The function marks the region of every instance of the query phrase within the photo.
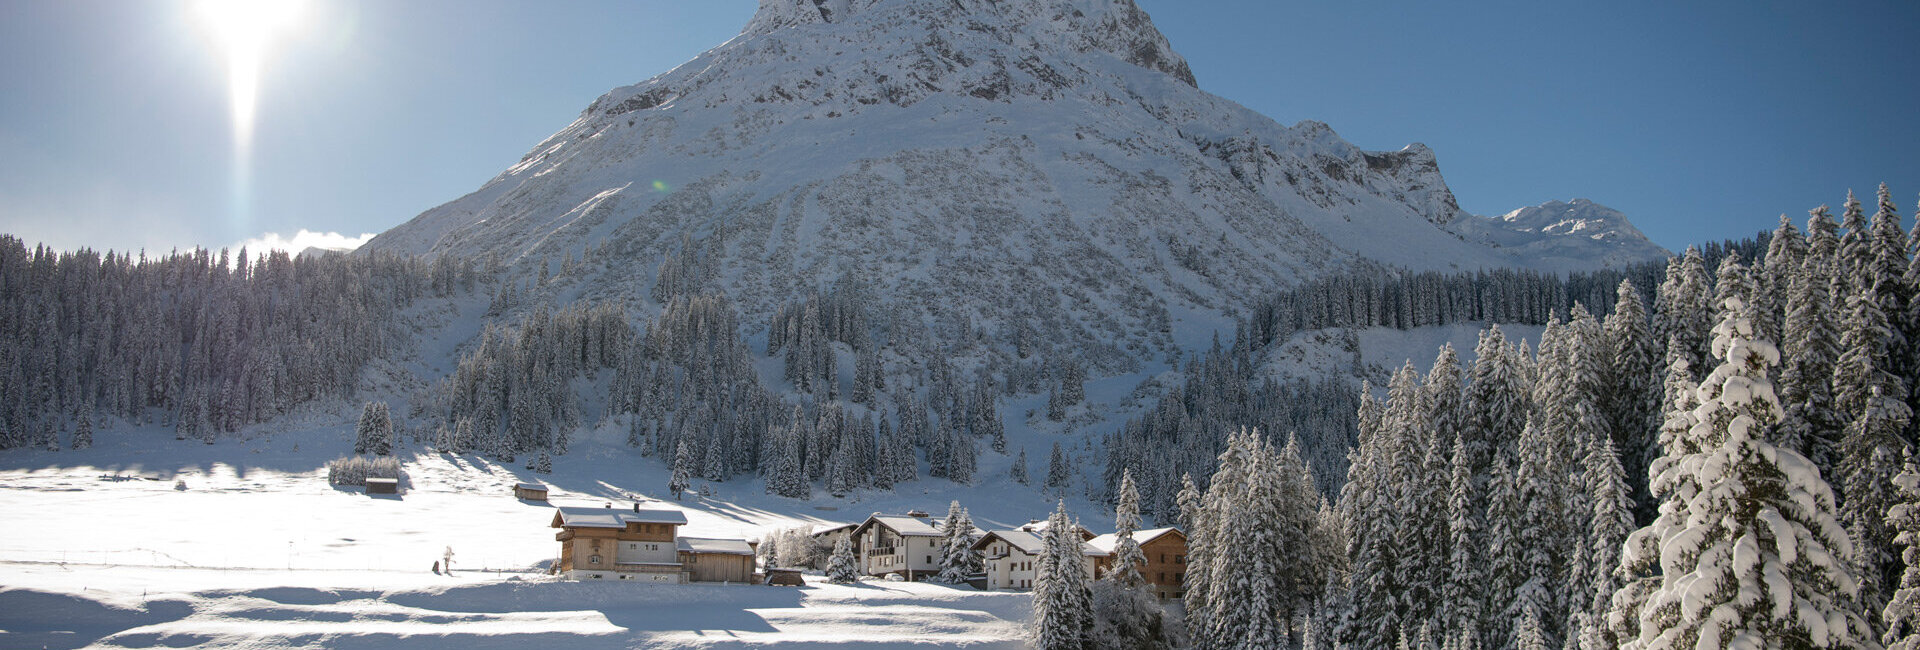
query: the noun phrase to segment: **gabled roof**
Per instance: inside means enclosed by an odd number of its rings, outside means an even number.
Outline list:
[[[676,551],[704,554],[726,554],[751,556],[756,555],[754,549],[746,540],[734,539],[680,537],[676,539]]]
[[[677,510],[629,510],[605,508],[577,507],[561,507],[556,509],[555,517],[550,527],[559,528],[626,528],[628,523],[659,523],[679,525],[687,525],[687,520],[682,512]]]
[[[830,523],[817,525],[810,534],[814,537],[822,537],[836,533],[850,531],[859,527],[859,524],[851,523],[836,524]]]
[[[900,535],[905,536],[940,537],[944,534],[926,518],[903,516],[872,515],[855,529],[856,536],[875,524],[884,526]]]
[[[980,550],[985,548],[996,540],[1005,542],[1011,546],[1029,555],[1038,555],[1045,545],[1041,538],[1032,532],[1017,530],[1000,530],[998,531],[989,531],[973,544],[973,549]]]
[[[547,491],[548,487],[544,484],[533,482],[521,482],[514,485],[518,489],[538,491]]]
[[[977,550],[985,549],[995,539],[1007,542],[1011,546],[1028,555],[1036,556],[1040,554],[1046,545],[1044,539],[1034,532],[1022,530],[998,530],[988,532],[973,544],[972,549]],[[1082,541],[1081,548],[1083,555],[1094,557],[1104,557],[1111,553],[1107,550],[1099,548]]]
[[[1184,533],[1175,527],[1160,528],[1136,531],[1130,536],[1137,544],[1142,546],[1168,533],[1179,534],[1184,542]],[[1113,552],[1118,541],[1117,534],[1110,533],[1097,536],[1086,543],[1108,554]]]

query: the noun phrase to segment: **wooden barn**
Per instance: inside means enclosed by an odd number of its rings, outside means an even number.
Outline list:
[[[398,494],[398,480],[393,478],[386,478],[370,477],[365,479],[365,493],[370,494]]]
[[[676,544],[679,559],[691,582],[717,582],[750,583],[754,572],[756,557],[755,545],[744,540],[683,537],[677,537]]]
[[[534,482],[523,482],[515,484],[514,491],[516,498],[533,501],[547,501],[548,495],[548,487],[543,484]]]

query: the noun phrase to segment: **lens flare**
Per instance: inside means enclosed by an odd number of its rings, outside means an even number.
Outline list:
[[[276,39],[298,24],[305,10],[301,0],[197,0],[195,9],[208,34],[226,58],[229,80],[229,101],[236,149],[244,154],[250,150],[261,76],[267,52]]]

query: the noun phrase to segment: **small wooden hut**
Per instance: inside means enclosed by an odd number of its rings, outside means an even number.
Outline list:
[[[527,482],[524,482],[515,484],[514,493],[516,497],[523,500],[538,501],[547,501],[548,495],[548,487],[541,483]]]
[[[398,494],[398,480],[393,478],[370,477],[365,480],[365,492],[368,494]]]

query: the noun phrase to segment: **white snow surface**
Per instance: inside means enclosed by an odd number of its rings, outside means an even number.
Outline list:
[[[430,210],[374,238],[362,250],[501,256],[526,275],[601,246],[574,279],[576,296],[643,296],[662,260],[688,241],[718,241],[717,285],[737,302],[749,326],[763,325],[776,306],[847,273],[931,323],[970,320],[990,330],[1016,317],[1063,338],[1069,348],[1103,348],[1139,362],[1203,339],[1263,291],[1358,264],[1383,264],[1419,270],[1473,270],[1498,267],[1589,268],[1665,255],[1619,218],[1603,238],[1473,217],[1460,211],[1431,150],[1419,143],[1391,152],[1362,151],[1314,120],[1288,126],[1199,89],[1183,60],[1130,0],[838,0],[815,2],[766,1],[742,34],[666,73],[608,93],[480,190]]]
[[[680,586],[565,582],[544,573],[560,549],[550,525],[557,507],[671,510],[686,516],[686,537],[755,540],[776,529],[863,520],[870,511],[932,510],[958,498],[983,525],[1008,528],[1050,511],[1052,499],[1002,480],[968,488],[926,478],[889,492],[799,501],[766,496],[758,480],[715,484],[718,495],[665,499],[666,472],[655,459],[638,458],[614,432],[590,432],[545,476],[471,457],[427,453],[403,443],[404,479],[398,495],[374,495],[326,484],[324,463],[352,445],[350,415],[335,425],[203,444],[154,429],[103,431],[94,449],[53,453],[22,448],[0,452],[0,551],[0,647],[515,648],[543,645],[592,648],[736,648],[783,644],[800,647],[1021,648],[1028,594],[976,591],[966,586],[883,582],[831,585],[812,575],[804,588],[701,584]],[[511,486],[537,477],[551,487],[550,503],[515,499]],[[1097,530],[1112,519],[1081,500],[1067,503]],[[439,576],[429,569],[451,549],[454,571]]]

